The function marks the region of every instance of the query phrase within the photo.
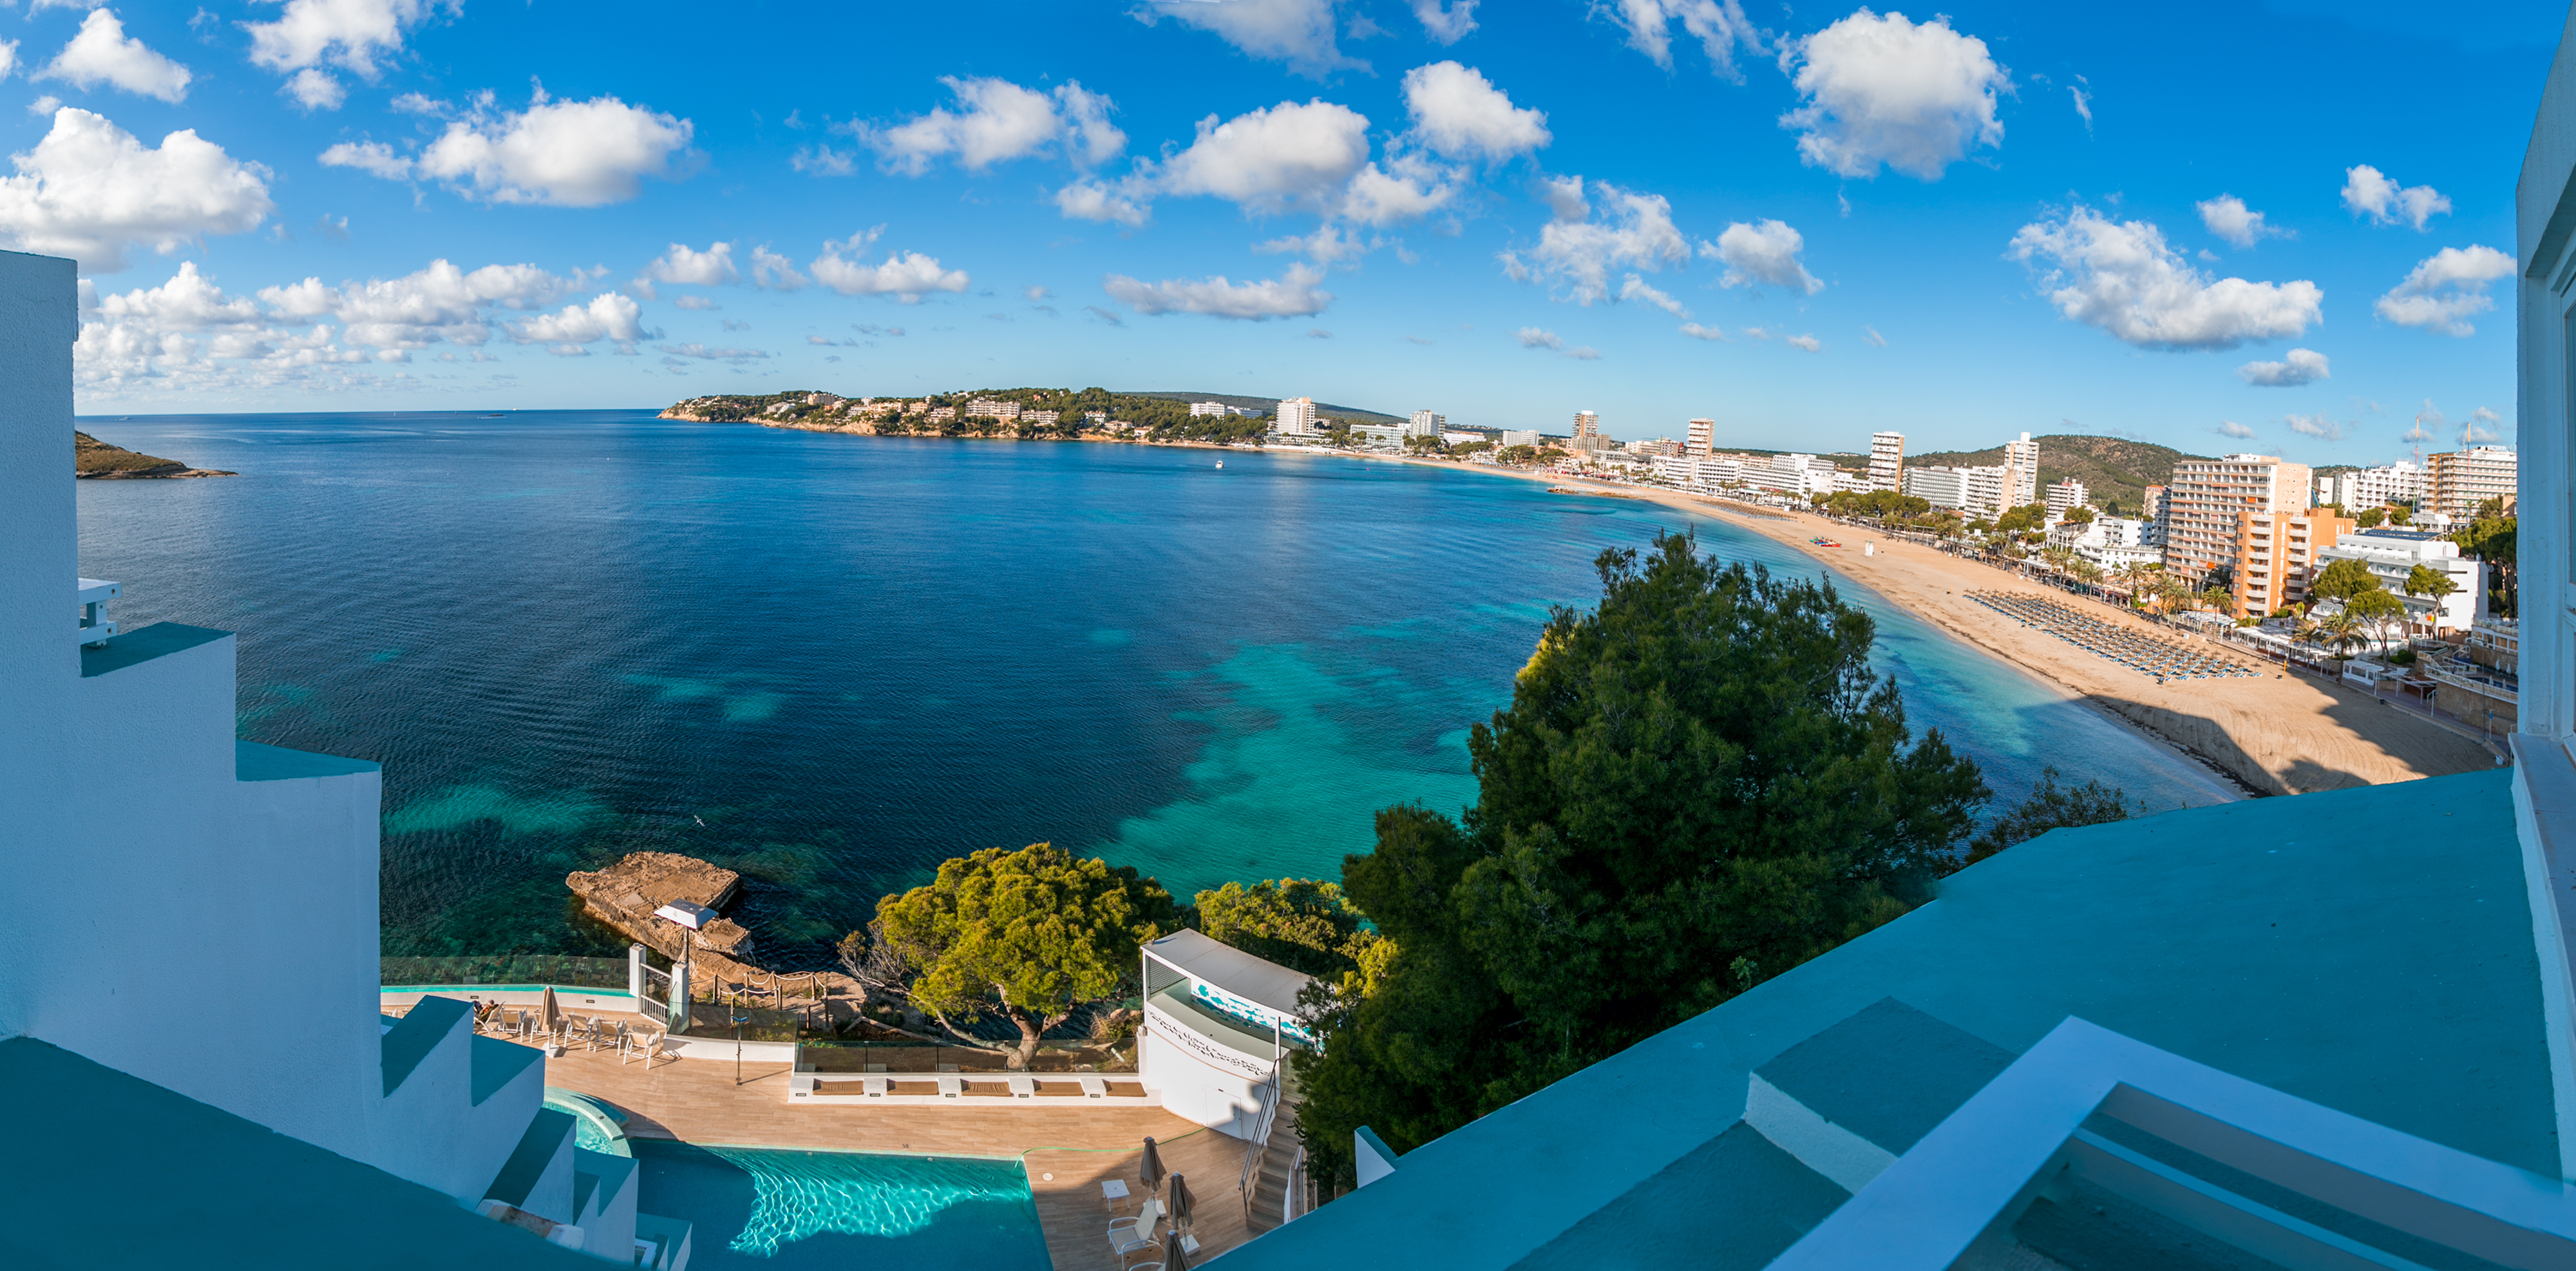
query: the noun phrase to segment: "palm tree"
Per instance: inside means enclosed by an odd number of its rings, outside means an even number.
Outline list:
[[[2317,633],[2323,635],[2335,648],[2339,655],[2348,656],[2351,647],[2365,641],[2364,623],[2346,607],[2315,623]]]

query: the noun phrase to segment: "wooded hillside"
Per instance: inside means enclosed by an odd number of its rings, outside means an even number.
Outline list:
[[[2054,434],[2035,437],[2039,455],[2039,477],[2042,487],[2070,477],[2085,484],[2094,506],[2108,513],[2134,516],[2142,512],[2144,486],[2169,484],[2176,461],[2206,457],[2155,444],[2105,436]],[[1930,452],[1905,456],[1906,467],[1994,466],[2003,462],[2003,446],[1972,452]]]

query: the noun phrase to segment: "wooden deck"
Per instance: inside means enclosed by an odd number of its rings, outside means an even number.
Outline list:
[[[787,1064],[744,1064],[738,1086],[733,1063],[702,1060],[620,1063],[615,1053],[572,1050],[547,1062],[547,1083],[607,1100],[629,1114],[628,1135],[721,1145],[1020,1159],[1027,1175],[1055,1271],[1118,1271],[1121,1263],[1106,1239],[1107,1224],[1119,1214],[1101,1195],[1100,1180],[1121,1177],[1141,1197],[1137,1177],[1143,1137],[1155,1136],[1167,1170],[1189,1178],[1201,1262],[1249,1239],[1238,1189],[1245,1144],[1155,1108],[796,1106],[786,1100]]]

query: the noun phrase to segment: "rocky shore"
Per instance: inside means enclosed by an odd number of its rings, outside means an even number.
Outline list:
[[[95,480],[168,479],[231,476],[240,474],[230,471],[195,468],[185,463],[131,451],[99,440],[83,432],[75,431],[75,475],[77,479]]]

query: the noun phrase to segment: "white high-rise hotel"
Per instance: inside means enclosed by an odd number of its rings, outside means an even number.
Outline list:
[[[1294,399],[1284,399],[1279,402],[1276,424],[1277,432],[1304,435],[1316,433],[1317,409],[1312,397],[1302,397]]]
[[[1901,484],[1905,438],[1901,432],[1882,431],[1872,434],[1869,458],[1869,485],[1871,489],[1892,492],[1900,490]]]

